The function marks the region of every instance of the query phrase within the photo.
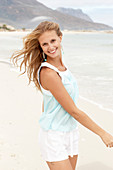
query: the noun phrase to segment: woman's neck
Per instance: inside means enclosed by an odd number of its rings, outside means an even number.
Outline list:
[[[46,63],[47,62],[53,65],[58,68],[61,67],[63,67],[64,66],[62,61],[62,57],[61,56],[58,58],[54,58],[56,59],[50,60],[48,57],[47,59]]]

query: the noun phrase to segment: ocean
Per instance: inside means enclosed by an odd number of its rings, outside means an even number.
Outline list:
[[[105,33],[93,32],[85,33],[64,32],[63,35],[62,45],[64,53],[63,56],[65,63],[71,71],[77,81],[79,89],[79,96],[85,100],[86,100],[97,105],[101,108],[108,111],[113,112],[113,34]],[[19,33],[17,32],[11,32],[1,33],[0,31],[0,62],[1,62],[5,64],[10,64],[10,57],[15,50],[18,50],[22,48],[22,37],[26,35],[28,33],[24,32]],[[17,71],[14,67],[10,65],[12,71]]]

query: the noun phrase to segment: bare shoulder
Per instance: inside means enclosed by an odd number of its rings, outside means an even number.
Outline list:
[[[41,68],[41,73],[42,73],[44,77],[45,73],[47,75],[51,73],[54,73],[55,71],[48,67],[44,66]]]
[[[47,67],[42,67],[41,71],[40,72],[40,81],[42,86],[47,90],[49,90],[47,87],[47,82],[49,81],[50,82],[54,80],[57,75],[58,78],[58,76],[57,72]]]

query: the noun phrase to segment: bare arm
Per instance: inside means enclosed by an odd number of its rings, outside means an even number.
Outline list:
[[[44,112],[44,100],[42,103],[42,112]]]
[[[44,68],[42,72],[42,83],[53,95],[56,99],[68,113],[72,116],[80,123],[85,127],[87,128],[99,136],[100,136],[103,141],[106,145],[106,146],[113,147],[113,136],[112,136],[99,126],[85,113],[79,109],[77,107],[72,99],[66,90],[61,80],[61,79],[56,72],[47,68]]]

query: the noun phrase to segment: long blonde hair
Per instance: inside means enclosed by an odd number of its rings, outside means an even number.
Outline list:
[[[29,34],[24,37],[23,38],[23,48],[21,50],[14,52],[12,56],[11,55],[11,59],[14,65],[16,64],[18,66],[17,62],[20,60],[23,60],[20,63],[20,71],[22,70],[22,66],[24,63],[24,68],[25,68],[24,72],[21,74],[20,75],[24,74],[26,72],[29,79],[29,85],[32,80],[34,82],[36,87],[42,92],[40,86],[38,82],[38,70],[40,66],[43,61],[43,51],[39,43],[38,39],[44,32],[48,31],[55,30],[57,35],[60,36],[62,36],[62,32],[61,32],[58,24],[53,22],[45,21],[43,22],[42,22]]]

